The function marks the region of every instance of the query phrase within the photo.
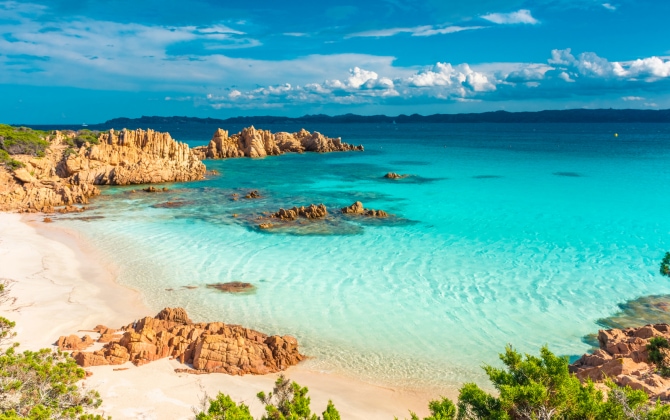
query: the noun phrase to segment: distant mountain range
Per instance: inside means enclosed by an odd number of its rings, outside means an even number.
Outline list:
[[[116,118],[94,126],[115,127],[125,127],[145,125],[198,123],[207,124],[244,124],[248,125],[257,124],[318,123],[395,123],[399,124],[408,123],[670,123],[670,109],[661,110],[613,109],[574,109],[570,110],[550,110],[534,112],[512,112],[502,111],[462,114],[404,115],[392,116],[380,115],[366,116],[350,114],[331,116],[321,114],[298,117],[268,116],[248,116],[223,119],[188,117],[172,116],[174,117],[144,116],[137,118]]]

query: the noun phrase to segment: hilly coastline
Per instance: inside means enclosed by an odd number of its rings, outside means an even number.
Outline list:
[[[533,112],[516,112],[500,111],[476,113],[442,114],[423,115],[415,114],[409,115],[401,114],[396,116],[347,114],[331,116],[322,114],[306,115],[299,117],[271,116],[240,116],[223,119],[180,116],[143,116],[139,118],[131,118],[121,117],[108,120],[102,123],[88,124],[90,129],[129,128],[145,128],[149,125],[168,124],[241,124],[245,125],[274,124],[313,124],[317,123],[340,124],[363,123],[389,124],[426,123],[670,123],[670,109],[660,110],[620,109],[571,109],[567,110],[548,110]],[[34,127],[70,127],[74,125],[42,124],[27,124]]]

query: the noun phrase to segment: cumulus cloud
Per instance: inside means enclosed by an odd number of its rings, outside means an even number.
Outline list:
[[[349,34],[344,38],[367,37],[388,37],[397,35],[403,33],[407,33],[413,36],[422,37],[453,33],[471,30],[484,29],[484,26],[450,26],[424,25],[423,26],[409,27],[399,27],[365,31]]]
[[[607,9],[611,11],[613,11],[617,10],[617,7],[609,3],[603,3],[602,6]]]
[[[484,19],[497,24],[530,24],[534,25],[540,23],[539,21],[532,16],[530,10],[526,9],[522,9],[515,12],[507,13],[493,13],[481,16]]]
[[[631,61],[617,62],[611,62],[604,58],[592,52],[581,53],[576,57],[571,53],[571,49],[566,49],[562,50],[553,50],[550,58],[548,62],[560,68],[563,68],[578,77],[582,77],[599,78],[605,80],[635,80],[639,79],[647,81],[652,81],[670,77],[670,60],[664,60],[659,57],[650,57]]]
[[[228,107],[234,104],[244,107],[251,107],[256,104],[288,103],[351,104],[378,103],[382,101],[410,101],[421,102],[442,101],[467,102],[514,97],[555,97],[584,94],[591,95],[599,91],[639,89],[663,79],[670,82],[669,61],[654,57],[623,62],[611,62],[591,52],[587,52],[574,56],[570,49],[552,51],[547,63],[491,63],[473,66],[466,63],[456,64],[440,62],[405,75],[382,74],[362,67],[352,67],[345,78],[329,79],[319,83],[273,85],[247,91],[236,96],[224,95],[210,98],[210,105]],[[625,101],[641,100],[645,98],[630,95],[621,97]],[[390,71],[399,70],[395,66]]]

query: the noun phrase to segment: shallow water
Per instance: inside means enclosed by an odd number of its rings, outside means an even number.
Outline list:
[[[578,355],[590,348],[581,338],[599,328],[597,321],[618,312],[618,304],[645,295],[670,294],[670,280],[658,274],[658,263],[669,247],[670,125],[552,124],[463,124],[393,125],[355,124],[307,127],[366,147],[366,152],[290,155],[260,159],[235,159],[205,162],[222,174],[200,182],[170,185],[169,193],[131,193],[132,187],[108,187],[86,215],[105,217],[86,221],[73,214],[58,221],[81,232],[121,269],[119,281],[142,291],[149,306],[156,311],[165,306],[184,306],[195,319],[239,323],[265,332],[296,335],[312,368],[339,372],[381,384],[411,388],[449,388],[470,380],[485,383],[481,363],[497,363],[497,355],[507,342],[526,352],[535,352],[544,343],[559,354]],[[387,220],[335,217],[329,222],[276,231],[259,231],[253,218],[281,207],[324,203],[331,213],[359,199],[367,208],[382,209],[395,216]],[[183,125],[157,127],[193,145],[205,144],[217,127]],[[205,285],[239,280],[256,285],[256,292],[242,295],[224,294]],[[254,188],[262,194],[261,199],[232,201],[232,193],[243,195]],[[176,208],[155,208],[155,204],[180,200],[189,204]],[[387,171],[413,175],[400,181],[382,178]],[[267,126],[274,131],[300,129],[292,126]]]

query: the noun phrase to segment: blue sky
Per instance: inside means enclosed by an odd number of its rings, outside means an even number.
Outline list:
[[[107,0],[0,1],[0,114],[6,123],[94,123],[118,116],[181,115],[222,118],[240,115],[368,114],[480,112],[503,109],[512,111],[575,108],[670,108],[670,1],[664,0],[422,0],[315,1]]]

